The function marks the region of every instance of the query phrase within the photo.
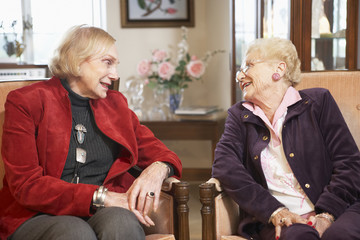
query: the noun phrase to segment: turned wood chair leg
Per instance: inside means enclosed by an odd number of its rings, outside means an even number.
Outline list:
[[[189,183],[183,181],[181,182],[175,183],[175,191],[174,195],[176,204],[175,209],[176,209],[177,219],[178,223],[174,223],[180,228],[175,229],[175,236],[177,240],[189,240],[190,238],[189,227],[189,209],[188,205],[189,197]]]
[[[202,220],[202,240],[216,240],[216,231],[214,219],[215,218],[214,213],[215,215],[214,204],[215,184],[209,183],[203,183],[199,186],[199,190],[200,200],[202,204],[201,212]]]

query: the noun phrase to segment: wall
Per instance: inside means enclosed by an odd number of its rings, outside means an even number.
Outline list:
[[[231,88],[229,52],[231,44],[230,31],[229,1],[209,0],[194,0],[195,4],[195,28],[189,28],[188,40],[190,48],[190,53],[202,57],[207,50],[223,49],[227,52],[215,56],[210,62],[202,81],[193,82],[185,92],[183,105],[187,105],[191,104],[216,105],[226,110],[231,104]],[[121,28],[120,17],[120,0],[107,0],[107,29],[117,40],[117,46],[120,60],[119,73],[121,78],[120,91],[125,91],[124,81],[130,77],[136,74],[136,65],[141,59],[150,57],[151,50],[158,48],[161,49],[176,48],[177,43],[180,41],[181,33],[180,28]],[[209,159],[211,159],[210,146],[210,142],[178,141],[165,141],[166,145],[177,153],[182,160],[185,167],[211,167]]]
[[[185,103],[197,103],[218,105],[224,108],[230,107],[230,79],[229,60],[230,38],[230,26],[229,7],[226,1],[212,0],[195,0],[195,28],[189,28],[189,37],[190,52],[199,56],[203,56],[207,50],[223,49],[227,52],[215,56],[210,62],[204,77],[204,81],[191,83],[191,87],[185,91]],[[120,59],[119,73],[122,80],[120,87],[120,91],[125,91],[124,80],[136,74],[136,65],[141,59],[150,57],[151,50],[158,48],[163,49],[175,48],[181,37],[181,32],[179,28],[121,28],[120,19],[120,0],[107,0],[107,30],[117,39],[117,43]]]

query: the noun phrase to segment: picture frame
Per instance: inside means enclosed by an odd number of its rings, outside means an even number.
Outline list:
[[[183,26],[190,27],[194,27],[194,0],[155,0],[151,1],[147,0],[120,0],[121,24],[122,28],[148,28],[171,27],[178,27]]]

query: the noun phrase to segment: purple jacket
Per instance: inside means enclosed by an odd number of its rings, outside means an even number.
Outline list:
[[[316,88],[299,91],[302,99],[293,105],[289,106],[283,128],[282,135],[284,151],[290,166],[302,188],[315,206],[316,211],[325,211],[331,213],[337,218],[351,205],[359,198],[360,188],[360,155],[359,150],[335,101],[328,90]],[[242,102],[238,102],[227,111],[229,115],[225,124],[225,130],[215,150],[215,160],[212,170],[212,175],[220,180],[224,189],[239,205],[243,212],[241,217],[244,221],[250,217],[265,224],[273,212],[283,205],[279,202],[269,193],[266,181],[261,166],[260,153],[268,145],[271,136],[269,131],[261,119],[242,106]]]

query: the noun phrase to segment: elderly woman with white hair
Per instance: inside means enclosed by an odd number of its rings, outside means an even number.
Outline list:
[[[360,204],[359,200],[360,186],[360,153],[336,103],[328,90],[320,88],[309,89],[298,91],[294,88],[300,80],[300,62],[294,45],[288,40],[277,38],[255,40],[248,49],[244,63],[236,77],[244,97],[244,101],[239,102],[229,109],[224,132],[216,148],[212,176],[219,179],[224,189],[238,204],[241,209],[241,219],[238,231],[240,235],[253,239],[360,239]]]

